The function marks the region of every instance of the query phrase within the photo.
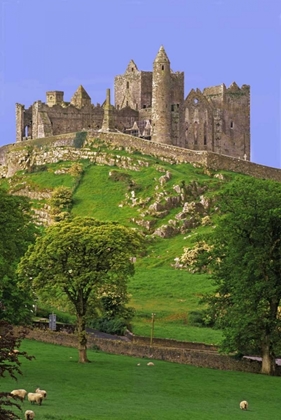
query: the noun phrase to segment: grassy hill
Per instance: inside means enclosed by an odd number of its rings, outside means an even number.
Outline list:
[[[217,344],[220,339],[220,332],[209,328],[197,327],[191,312],[203,310],[199,304],[202,294],[211,290],[212,286],[206,274],[191,274],[185,269],[175,269],[175,258],[179,258],[183,253],[184,247],[192,246],[198,235],[213,228],[219,216],[216,205],[216,192],[239,175],[229,172],[214,172],[193,164],[174,164],[134,152],[130,154],[124,151],[107,149],[98,142],[96,146],[97,153],[101,153],[100,164],[94,164],[87,160],[61,162],[31,168],[25,172],[19,172],[10,179],[0,181],[14,194],[21,194],[30,196],[37,215],[47,221],[50,214],[50,196],[57,187],[63,186],[71,189],[73,201],[71,213],[76,216],[90,216],[105,221],[117,221],[127,226],[139,228],[147,234],[148,242],[147,254],[136,262],[136,274],[129,284],[129,291],[131,295],[131,304],[137,310],[133,325],[135,334],[149,336],[151,331],[151,315],[155,312],[155,336],[159,337]]]

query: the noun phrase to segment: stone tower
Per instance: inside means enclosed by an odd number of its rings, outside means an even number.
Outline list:
[[[50,91],[46,92],[46,104],[50,107],[54,106],[55,105],[61,105],[63,101],[64,93],[63,91]]]
[[[151,117],[152,121],[152,141],[167,144],[172,144],[171,133],[171,79],[170,62],[163,46],[161,46],[155,59],[153,65],[152,90],[152,113]]]

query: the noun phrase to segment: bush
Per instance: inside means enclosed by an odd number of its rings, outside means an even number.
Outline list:
[[[82,132],[77,132],[75,137],[74,140],[74,147],[77,148],[81,148],[83,147],[87,137],[87,132],[85,131],[80,131]]]
[[[204,310],[200,311],[191,311],[188,315],[188,323],[190,326],[201,327],[213,327],[215,322],[212,318],[207,310]]]
[[[131,175],[127,174],[128,173],[120,172],[115,170],[111,170],[109,174],[110,179],[115,182],[124,182],[130,185],[132,181],[131,180]]]
[[[125,332],[128,326],[126,322],[122,319],[111,319],[105,318],[104,317],[96,320],[92,323],[92,327],[102,332],[110,334],[124,335]]]

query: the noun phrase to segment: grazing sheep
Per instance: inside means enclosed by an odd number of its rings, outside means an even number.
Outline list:
[[[148,361],[147,366],[154,366],[154,363],[153,362],[149,362]]]
[[[27,392],[26,390],[22,389],[16,389],[18,390],[14,390],[10,392],[11,395],[17,397],[23,402],[24,398],[25,399]]]
[[[240,409],[245,410],[249,409],[248,408],[248,402],[244,400],[245,401],[241,401],[240,404]]]
[[[25,420],[33,420],[35,416],[35,415],[34,411],[30,410],[26,410],[25,413]]]
[[[17,354],[20,352],[18,349],[13,349],[12,351],[8,353],[9,356]]]
[[[48,398],[47,397],[47,392],[44,390],[39,389],[41,388],[37,388],[35,391],[35,393],[41,393],[44,399]]]
[[[37,403],[39,405],[43,404],[42,403],[43,397],[41,393],[28,393],[27,396],[29,402],[30,400],[31,404]]]

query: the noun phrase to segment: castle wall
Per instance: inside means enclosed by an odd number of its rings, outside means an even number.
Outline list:
[[[32,138],[40,138],[44,136],[42,132],[42,128],[39,121],[39,110],[41,110],[42,101],[38,101],[34,103],[32,107]]]
[[[197,88],[197,91],[193,90],[190,92],[184,103],[185,123],[185,147],[189,149],[196,150],[214,151],[214,133],[213,114],[213,110],[206,99]]]
[[[171,86],[171,93],[170,91],[171,99],[171,131],[172,143],[177,146],[181,147],[185,147],[184,128],[184,72],[177,72],[175,73],[171,73],[171,80],[170,78]]]
[[[224,134],[222,138],[223,144],[222,153],[228,155],[243,158],[245,155],[249,161],[250,159],[250,88],[246,86],[240,89],[232,90],[231,88],[227,89],[225,94],[224,113],[223,117],[224,119]]]
[[[152,106],[152,72],[148,72],[142,71],[141,74],[141,101],[139,109],[148,108]]]
[[[240,89],[235,82],[227,89],[224,84],[209,88],[204,89],[203,94],[213,106],[214,110],[214,144],[213,151],[217,153],[221,153],[226,155],[243,158],[245,157],[250,161],[250,87],[247,85],[243,85]]]
[[[133,109],[139,109],[141,102],[141,72],[135,69],[132,71],[127,71],[124,75],[115,77],[114,89],[115,91],[115,108],[120,109],[125,107],[129,107]]]
[[[87,129],[94,128],[98,129],[102,127],[104,112],[103,107],[85,106],[79,110],[70,104],[67,107],[59,105],[55,105],[51,107],[43,103],[39,102],[34,104],[32,114],[33,125],[32,138],[39,138],[47,136],[43,133],[48,131],[48,135],[58,135],[64,133],[69,133],[82,130],[83,128]],[[42,126],[47,123],[46,129]]]
[[[126,128],[131,128],[136,120],[138,122],[139,115],[138,111],[135,110],[130,108],[124,108],[120,110],[119,111],[115,110],[115,117],[117,128],[121,131],[122,131]]]
[[[225,84],[221,84],[221,85],[204,88],[203,93],[204,96],[216,107],[221,107],[224,100],[226,88]]]
[[[24,105],[18,104],[17,102],[16,107],[16,142],[21,142],[24,135]]]

